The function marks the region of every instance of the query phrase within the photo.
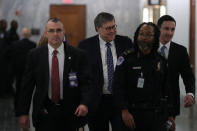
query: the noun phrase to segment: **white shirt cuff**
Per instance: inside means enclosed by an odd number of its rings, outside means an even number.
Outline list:
[[[192,93],[188,93],[185,95],[191,95],[194,99],[194,94]]]

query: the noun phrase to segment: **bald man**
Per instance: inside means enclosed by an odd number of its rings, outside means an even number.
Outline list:
[[[8,50],[6,54],[7,54],[8,61],[10,66],[12,70],[12,77],[13,75],[16,81],[16,86],[15,84],[16,89],[15,98],[15,102],[14,104],[16,105],[18,97],[18,93],[20,90],[21,82],[23,73],[25,68],[26,58],[27,55],[30,50],[36,47],[36,43],[30,40],[31,34],[31,33],[30,29],[25,27],[26,28],[23,28],[21,33],[22,39],[13,43]]]
[[[25,27],[25,28],[22,29],[22,34],[21,32],[22,38],[27,38],[28,40],[31,36],[31,32],[30,29]]]

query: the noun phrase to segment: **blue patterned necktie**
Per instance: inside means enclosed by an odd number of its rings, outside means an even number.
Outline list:
[[[165,57],[166,59],[166,55],[165,52],[166,46],[163,45],[161,48],[161,55]]]
[[[111,46],[111,43],[106,43],[107,51],[107,63],[108,77],[108,89],[112,94],[112,85],[113,75],[114,71],[113,58],[110,46]]]

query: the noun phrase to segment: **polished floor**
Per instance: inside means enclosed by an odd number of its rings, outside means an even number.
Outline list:
[[[181,103],[181,115],[176,118],[176,122],[177,126],[176,127],[176,131],[197,131],[197,102],[193,107],[189,108],[184,108],[184,107],[183,103]],[[183,102],[183,98],[182,96],[181,101],[182,102]]]
[[[20,131],[17,121],[17,119],[14,115],[13,99],[10,97],[8,98],[6,98],[0,99],[0,131]]]
[[[3,98],[5,99],[0,99],[0,131],[20,131],[19,127],[18,126],[17,119],[14,115],[13,104],[13,99],[11,98]],[[176,122],[177,126],[176,127],[176,131],[196,131],[197,129],[197,104],[196,104],[191,108],[184,108],[182,103],[181,108],[181,115],[176,118]],[[85,127],[85,131],[88,131],[87,127],[86,129]],[[29,130],[32,131],[33,131],[33,128]],[[183,101],[183,97],[182,100],[180,101]]]

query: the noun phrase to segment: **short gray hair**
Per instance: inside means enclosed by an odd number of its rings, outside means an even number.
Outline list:
[[[48,19],[46,23],[45,28],[46,28],[48,22],[58,23],[59,21],[61,23],[64,28],[64,24],[63,23],[59,18],[55,17],[52,17]]]
[[[102,27],[103,24],[107,22],[112,21],[114,20],[115,22],[115,19],[113,15],[109,13],[106,12],[102,12],[98,14],[94,20],[95,29],[97,32],[97,27]]]
[[[50,21],[55,23],[60,22],[62,23],[60,19],[56,17],[52,17],[48,19],[47,22],[48,23]]]

